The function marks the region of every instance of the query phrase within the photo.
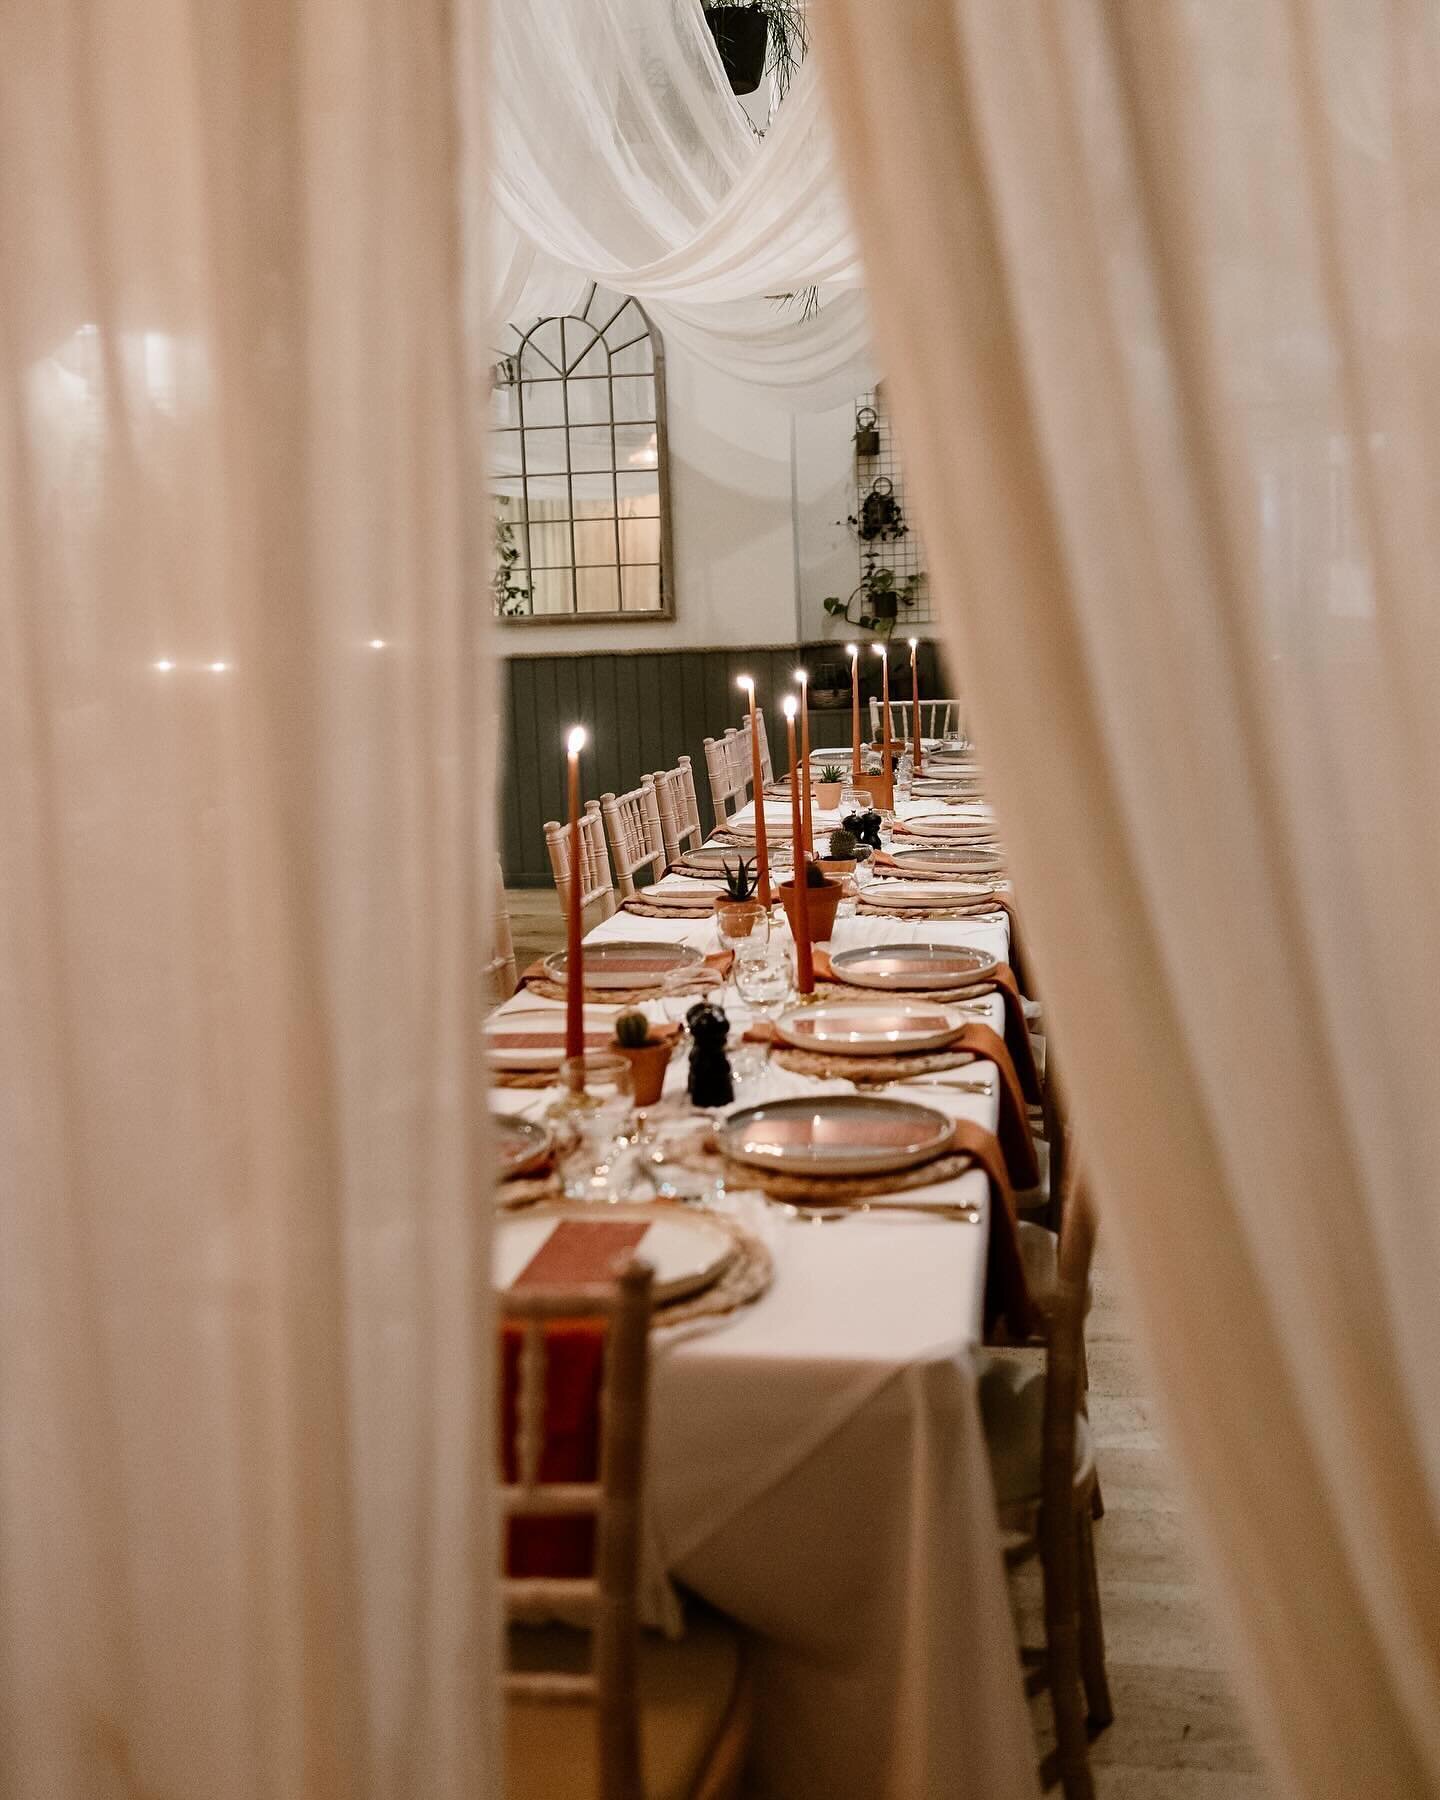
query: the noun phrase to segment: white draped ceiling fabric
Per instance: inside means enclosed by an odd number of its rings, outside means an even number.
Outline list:
[[[767,388],[777,403],[800,410],[840,403],[871,383],[868,324],[857,259],[815,71],[806,62],[762,139],[731,92],[697,0],[548,0],[544,6],[512,5],[494,9],[495,101],[492,319],[524,321],[573,306],[591,282],[638,297],[667,336],[725,373]],[[808,317],[800,300],[778,298],[818,287],[820,304]]]
[[[876,324],[948,637],[986,752],[1055,1034],[1155,1378],[1220,1572],[1256,1724],[1293,1793],[1398,1800],[1440,1794],[1440,1188],[1440,1070],[1433,1005],[1440,988],[1440,322],[1440,25],[1430,0],[1064,0],[891,0],[879,30],[872,0],[828,0],[819,48],[866,263],[907,277],[871,283]]]
[[[462,364],[452,10],[438,0],[50,1],[3,10],[0,52],[0,855],[0,1792],[10,1800],[164,1794],[179,1800],[476,1800],[494,1697],[488,1260],[476,1187],[477,797],[484,794],[475,637],[486,580],[467,442],[485,413]]]

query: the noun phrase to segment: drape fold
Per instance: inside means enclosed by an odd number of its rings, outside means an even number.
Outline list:
[[[0,676],[0,1794],[274,1800],[326,1795],[475,1800],[494,1744],[489,1285],[474,1018],[493,709],[477,700],[485,535],[469,523],[485,401],[461,338],[460,178],[483,192],[483,112],[460,138],[451,9],[438,0],[252,0],[243,7],[61,0],[6,10],[0,34]],[[483,72],[480,14],[471,11],[467,68]]]
[[[952,658],[973,708],[1057,1045],[1168,1423],[1212,1552],[1258,1734],[1295,1793],[1412,1796],[1440,1792],[1440,1419],[1426,1394],[1438,1334],[1440,1077],[1427,1001],[1440,979],[1437,613],[1431,594],[1437,329],[1427,303],[1440,242],[1432,206],[1440,93],[1435,9],[1333,0],[1133,6],[1106,0],[898,0],[880,34],[860,0],[832,0],[816,42],[870,284],[876,331]]]

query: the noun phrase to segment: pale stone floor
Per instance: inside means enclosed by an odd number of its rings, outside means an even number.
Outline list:
[[[1102,1266],[1096,1274],[1096,1297],[1087,1332],[1092,1422],[1107,1510],[1097,1529],[1102,1602],[1115,1721],[1091,1746],[1099,1800],[1267,1800],[1271,1790],[1245,1731],[1174,1488],[1169,1458],[1153,1427],[1137,1351],[1113,1288]],[[508,896],[518,967],[560,946],[564,932],[554,891],[511,891]],[[1017,1585],[1016,1602],[1026,1642],[1040,1643],[1038,1579],[1026,1572]],[[1048,1700],[1034,1701],[1038,1750],[1050,1747]]]

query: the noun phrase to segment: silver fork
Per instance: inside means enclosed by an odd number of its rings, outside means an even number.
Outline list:
[[[926,1203],[880,1199],[842,1204],[835,1204],[782,1201],[767,1197],[770,1204],[794,1217],[822,1223],[837,1222],[850,1217],[879,1213],[904,1214],[972,1224],[982,1223],[983,1210],[973,1204],[960,1202]]]

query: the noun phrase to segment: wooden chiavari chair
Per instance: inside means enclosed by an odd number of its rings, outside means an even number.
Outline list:
[[[963,716],[959,700],[938,698],[929,700],[921,698],[921,730],[924,738],[941,740],[952,726],[964,736]],[[913,701],[891,699],[891,739],[908,741],[913,731]],[[874,696],[869,696],[869,713],[872,740],[882,734],[881,700]]]
[[[685,852],[699,847],[704,840],[690,756],[682,754],[674,770],[657,771],[651,778],[655,787],[667,866],[679,860]]]
[[[648,868],[651,882],[663,875],[668,862],[654,778],[646,775],[640,787],[618,796],[613,793],[602,794],[600,804],[610,848],[615,879],[622,899],[636,892],[635,871]]]
[[[518,974],[510,923],[503,873],[497,860],[492,895],[493,912],[490,949],[491,953],[482,971],[482,1005],[488,1010],[510,998],[516,990]]]
[[[757,727],[756,735],[759,741],[762,783],[768,785],[773,782],[774,776],[763,711],[757,711],[756,721]],[[749,714],[743,716],[737,729],[741,740],[745,776],[753,791],[753,765]]]
[[[581,900],[583,912],[593,909],[597,921],[612,916],[617,906],[599,802],[588,801],[580,821],[581,833],[582,875]],[[544,828],[552,869],[563,908],[567,904],[569,889],[569,826],[549,820]]]
[[[501,1515],[513,1519],[595,1519],[595,1554],[592,1576],[508,1576],[501,1582],[507,1620],[506,1719],[506,1793],[512,1800],[735,1800],[750,1734],[751,1693],[737,1634],[713,1614],[689,1620],[684,1638],[671,1642],[639,1631],[641,1528],[647,1423],[652,1271],[633,1260],[612,1285],[505,1294],[503,1307],[514,1382],[513,1479],[501,1481]],[[605,1328],[598,1480],[546,1480],[541,1473],[546,1444],[549,1329],[599,1319]],[[559,1614],[585,1621],[580,1627],[543,1623]]]
[[[732,746],[738,735],[732,728],[721,739],[704,738],[704,747],[716,830],[724,829],[732,813],[745,805],[747,797],[746,781],[742,772],[737,780],[739,759]]]
[[[1098,1478],[1085,1398],[1084,1324],[1088,1306],[1095,1230],[1088,1194],[1077,1184],[1068,1196],[1059,1244],[1058,1274],[1049,1305],[1043,1367],[1022,1352],[994,1355],[981,1376],[980,1395],[1002,1529],[1012,1534],[1005,1556],[1011,1566],[1039,1556],[1044,1593],[1045,1643],[1042,1653],[1022,1654],[1029,1665],[1028,1692],[1049,1691],[1056,1733],[1056,1751],[1041,1764],[1046,1786],[1059,1780],[1066,1800],[1095,1800],[1088,1755],[1088,1734],[1109,1724],[1114,1716],[1107,1679],[1092,1520],[1097,1508]]]

